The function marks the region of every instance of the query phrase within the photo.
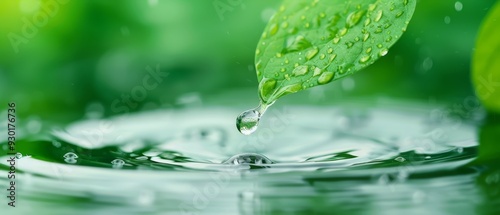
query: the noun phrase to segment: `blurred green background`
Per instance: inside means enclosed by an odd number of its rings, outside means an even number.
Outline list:
[[[204,105],[229,105],[246,98],[257,105],[257,81],[254,68],[254,52],[261,33],[280,1],[276,0],[188,0],[111,1],[91,0],[82,1],[69,0],[10,0],[0,2],[0,79],[1,105],[14,100],[17,104],[20,117],[35,115],[43,119],[48,118],[67,121],[85,117],[89,110],[101,110],[105,116],[140,110],[183,106],[187,104]],[[495,1],[491,0],[436,1],[421,0],[407,31],[386,56],[371,66],[355,75],[332,84],[285,97],[285,101],[307,104],[315,102],[334,102],[349,98],[384,96],[422,100],[426,102],[455,102],[474,94],[470,79],[470,65],[476,37],[481,22]],[[168,73],[167,77],[150,89],[141,91],[144,79],[149,73],[147,67],[155,70],[158,66],[161,74]],[[135,94],[132,104],[125,104],[123,98]],[[148,87],[157,82],[150,78]]]

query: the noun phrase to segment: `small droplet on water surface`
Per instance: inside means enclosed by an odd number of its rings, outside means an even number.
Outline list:
[[[16,152],[16,156],[15,154],[16,159],[20,159],[24,156],[22,154],[18,152],[17,154]]]
[[[394,159],[397,161],[400,162],[405,162],[406,159],[402,157],[398,157]]]
[[[261,117],[267,109],[268,105],[264,104],[261,103],[259,106],[253,109],[245,111],[238,116],[236,120],[236,124],[238,131],[244,135],[249,135],[256,131],[257,127],[258,129],[258,124]]]
[[[123,160],[119,159],[114,159],[116,160],[111,161],[112,167],[116,169],[118,169],[122,168],[125,163]]]
[[[64,157],[64,161],[67,163],[73,164],[77,162],[77,160],[78,156],[74,153],[73,152],[69,152],[67,153],[62,157]]]

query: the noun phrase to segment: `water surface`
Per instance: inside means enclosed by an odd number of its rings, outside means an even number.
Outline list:
[[[273,106],[261,121],[259,130],[250,136],[243,136],[235,130],[234,119],[242,109],[236,108],[212,108],[154,111],[102,119],[83,120],[60,128],[52,128],[50,133],[20,140],[18,150],[23,156],[18,159],[18,207],[7,210],[12,214],[281,214],[491,214],[500,206],[497,196],[500,178],[500,171],[483,166],[470,164],[478,155],[477,122],[449,120],[434,117],[433,113],[440,108],[410,103],[392,103],[360,108],[359,104],[347,104],[334,107]],[[2,157],[1,175],[7,172],[6,157]],[[2,176],[1,189],[5,190],[6,178]]]

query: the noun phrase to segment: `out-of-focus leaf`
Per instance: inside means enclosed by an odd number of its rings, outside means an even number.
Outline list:
[[[473,58],[472,71],[473,69],[473,81],[477,95],[487,109],[496,112],[500,112],[500,31],[500,2],[498,2],[494,8],[490,12],[486,19],[483,23],[477,39],[476,48]]]

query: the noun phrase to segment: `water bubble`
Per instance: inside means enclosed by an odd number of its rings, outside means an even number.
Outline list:
[[[462,11],[463,7],[463,5],[460,1],[456,1],[454,6],[456,11],[458,12]]]
[[[339,35],[342,36],[344,36],[348,31],[348,29],[347,28],[343,28],[339,31]]]
[[[340,40],[340,38],[338,37],[336,37],[332,40],[334,44],[337,44]]]
[[[397,18],[401,17],[404,13],[404,11],[401,11],[396,14],[396,18]]]
[[[365,33],[363,36],[363,42],[366,42],[370,36],[370,33]]]
[[[333,62],[333,61],[336,57],[338,55],[334,54],[330,56],[329,61],[330,63]]]
[[[360,10],[362,11],[353,12],[347,16],[346,23],[347,27],[352,27],[356,25],[360,21],[362,17],[365,13],[365,11],[364,10]]]
[[[315,56],[316,56],[319,51],[320,50],[316,47],[314,47],[314,48],[308,51],[307,50],[306,56],[306,60],[310,60],[311,59]]]
[[[146,156],[140,156],[135,158],[137,160],[146,160],[150,159]]]
[[[462,147],[457,147],[459,148],[456,148],[457,153],[463,153],[463,151],[464,151]]]
[[[429,58],[424,59],[422,66],[423,70],[426,71],[430,70],[433,66],[433,62],[431,58],[427,57]]]
[[[272,36],[276,34],[278,32],[279,28],[277,23],[275,23],[270,26],[269,34]]]
[[[491,185],[491,184],[495,184],[499,183],[500,179],[500,172],[497,171],[497,172],[492,173],[488,175],[485,179],[486,184]]]
[[[401,157],[396,157],[395,160],[399,162],[404,162],[407,160],[405,158]]]
[[[451,20],[452,19],[448,16],[445,16],[444,21],[445,24],[450,24]]]
[[[52,141],[52,145],[57,148],[61,147],[61,143],[57,141]]]
[[[34,134],[39,133],[41,131],[42,125],[41,120],[37,117],[31,117],[28,122],[26,126],[27,129],[29,133]]]
[[[354,79],[350,78],[345,78],[341,83],[342,89],[346,91],[350,91],[354,89],[355,87],[355,83]]]
[[[360,63],[364,63],[368,62],[371,58],[371,56],[370,55],[366,55],[366,56],[361,57],[359,61]]]
[[[253,164],[258,165],[267,164],[271,164],[273,163],[270,159],[263,155],[255,153],[245,153],[243,154],[239,154],[234,156],[223,162],[224,164],[241,165],[246,165]]]
[[[375,4],[370,4],[368,8],[368,11],[374,11],[376,9],[377,5],[378,4],[373,3]]]
[[[305,49],[311,47],[311,43],[303,36],[301,35],[299,35],[295,37],[288,38],[286,42],[286,46],[283,52],[286,53],[297,51],[300,51]]]
[[[22,153],[19,153],[19,152],[15,154],[16,159],[21,159],[23,157]]]
[[[287,28],[289,26],[288,22],[283,22],[281,25],[282,28]]]
[[[387,55],[388,51],[388,49],[384,49],[380,50],[379,54],[380,56],[384,56]]]
[[[307,66],[302,66],[304,65],[300,66],[299,66],[294,69],[292,73],[295,76],[302,76],[308,73],[309,69],[309,67]]]
[[[62,157],[64,157],[64,161],[67,163],[73,164],[77,162],[77,160],[78,156],[74,153],[73,152],[69,152],[67,153]]]
[[[368,26],[371,22],[371,19],[369,18],[367,18],[364,23],[364,26]]]
[[[119,159],[113,159],[115,160],[111,161],[112,167],[116,169],[118,169],[122,168],[125,163],[123,160]]]
[[[320,68],[316,67],[314,69],[313,77],[316,76],[320,75],[322,72],[322,70]]]
[[[379,10],[375,16],[374,19],[375,22],[379,22],[383,15],[383,11],[381,10]]]
[[[318,85],[319,83],[320,85],[330,83],[328,82],[332,81],[334,74],[333,72],[325,72],[321,74],[317,81],[318,81]]]

